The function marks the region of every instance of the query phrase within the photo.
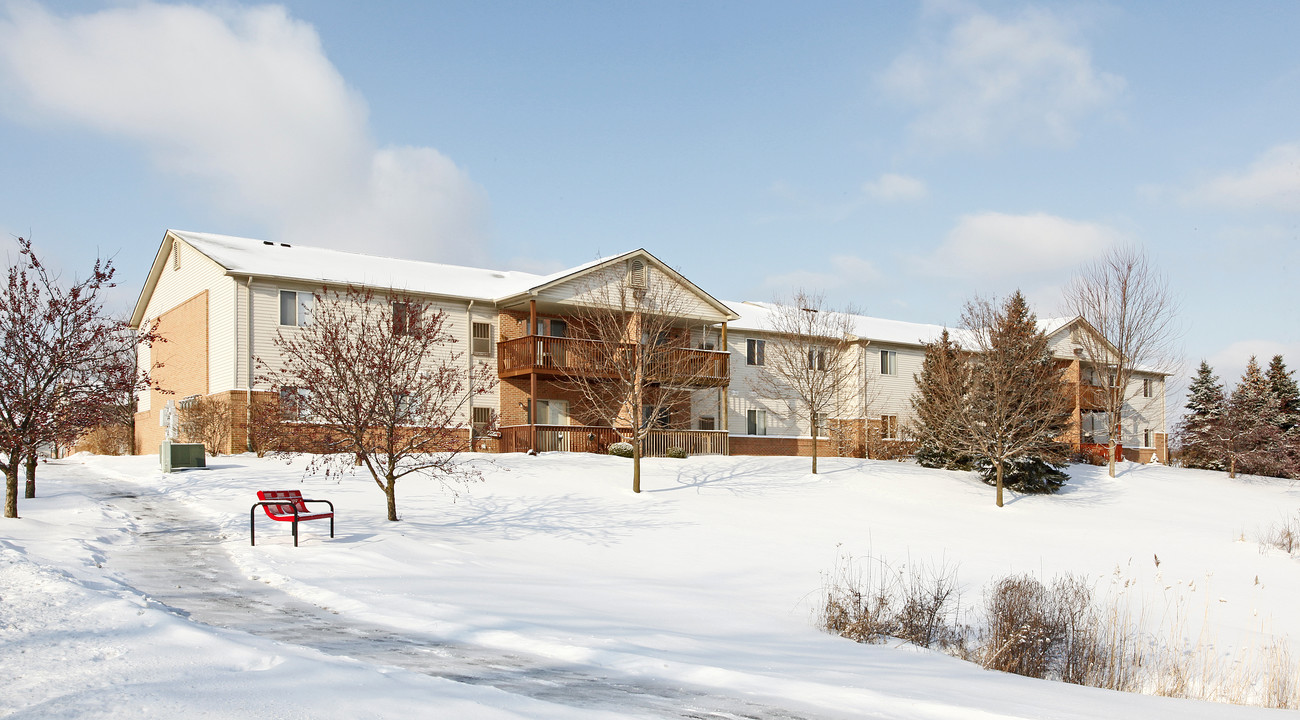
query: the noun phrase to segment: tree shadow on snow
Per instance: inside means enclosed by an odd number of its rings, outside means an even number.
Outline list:
[[[509,541],[535,535],[545,535],[567,539],[581,540],[597,544],[610,544],[639,530],[670,527],[681,524],[666,520],[667,509],[644,505],[620,506],[596,499],[569,494],[555,497],[533,497],[516,499],[480,498],[457,504],[446,511],[450,518],[444,521],[404,518],[403,525],[427,528],[440,541],[457,541],[456,535],[437,532],[449,529],[477,530]],[[476,540],[482,533],[473,533]]]
[[[671,487],[653,488],[645,491],[651,493],[675,492],[692,489],[699,491],[707,488],[722,490],[734,495],[763,495],[792,490],[818,483],[822,477],[811,474],[806,470],[802,472],[791,472],[782,466],[788,458],[748,457],[742,460],[733,455],[730,462],[718,464],[709,463],[689,464],[678,471],[672,479],[676,484]],[[798,458],[806,462],[811,462],[804,458]],[[830,474],[829,468],[824,474]]]

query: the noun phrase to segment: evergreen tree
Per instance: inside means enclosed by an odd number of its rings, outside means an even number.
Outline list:
[[[1231,402],[1239,402],[1241,412],[1251,415],[1259,422],[1277,427],[1281,421],[1281,413],[1269,381],[1262,372],[1255,356],[1251,356],[1244,373],[1230,399]]]
[[[1177,440],[1182,449],[1182,462],[1186,467],[1219,470],[1225,469],[1223,462],[1211,449],[1214,425],[1223,416],[1226,402],[1223,386],[1206,361],[1202,361],[1188,389],[1187,412],[1176,431]]]
[[[1291,371],[1287,370],[1283,357],[1280,353],[1272,358],[1265,376],[1280,416],[1278,427],[1284,433],[1300,432],[1295,429],[1300,427],[1300,391]]]
[[[955,429],[948,426],[958,418],[958,410],[966,400],[970,382],[970,367],[945,327],[938,340],[924,345],[925,353],[920,374],[914,378],[918,389],[910,401],[917,417],[913,433],[919,442],[914,457],[923,467],[970,470],[973,457],[956,451],[943,439]]]
[[[1260,369],[1256,359],[1252,356],[1241,379],[1229,397],[1222,416],[1213,424],[1210,450],[1225,462],[1230,477],[1235,477],[1237,472],[1261,475],[1283,476],[1288,472],[1291,458],[1278,425],[1280,414],[1269,384]]]

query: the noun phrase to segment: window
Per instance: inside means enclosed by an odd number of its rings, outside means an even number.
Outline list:
[[[539,425],[555,425],[559,426],[568,425],[568,401],[560,400],[537,400],[536,405],[536,416],[534,422]]]
[[[1143,437],[1143,447],[1153,447],[1152,436],[1152,430],[1148,428],[1144,430]]]
[[[472,407],[472,426],[473,430],[476,434],[480,434],[491,428],[495,425],[495,414],[491,407]]]
[[[392,302],[393,316],[393,335],[413,335],[419,331],[422,308],[420,304],[408,302]]]
[[[896,352],[894,351],[880,350],[880,374],[885,375],[898,375]]]
[[[881,438],[887,440],[896,440],[900,439],[899,435],[898,418],[896,415],[882,415],[880,424],[881,430]]]
[[[487,356],[491,354],[491,324],[474,322],[472,325],[472,355]]]
[[[1143,380],[1143,398],[1151,398],[1154,394],[1154,383],[1153,379],[1148,378]]]
[[[746,364],[751,365],[760,366],[765,365],[765,341],[758,339],[747,339]]]
[[[538,318],[536,324],[534,335],[554,337],[567,337],[567,321],[554,318]]]
[[[646,266],[642,260],[637,259],[631,261],[628,266],[628,283],[630,287],[642,289],[647,288],[647,279]]]
[[[310,401],[310,392],[307,388],[285,387],[279,390],[280,413],[283,420],[298,421],[304,421],[309,419],[310,415],[309,405]]]
[[[827,413],[815,413],[815,428],[817,436],[828,436],[828,417]]]
[[[747,435],[767,435],[766,416],[766,410],[747,410]]]
[[[281,290],[279,294],[280,304],[280,326],[304,326],[309,324],[313,300],[313,294],[308,292]]]
[[[711,431],[716,429],[716,421],[714,417],[710,416],[701,416],[698,421],[698,429],[704,431]]]
[[[419,409],[418,397],[408,392],[396,392],[394,398],[395,422],[400,425],[418,424],[419,420]]]
[[[809,349],[808,354],[808,369],[823,371],[826,369],[825,349]]]
[[[656,412],[654,406],[648,405],[644,405],[642,415],[643,427],[649,427],[657,429],[665,429],[669,427],[669,420],[670,416],[668,407],[662,407]]]

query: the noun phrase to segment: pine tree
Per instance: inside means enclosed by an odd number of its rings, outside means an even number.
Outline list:
[[[1186,467],[1219,470],[1226,469],[1223,463],[1210,448],[1214,424],[1223,416],[1226,403],[1223,386],[1206,361],[1202,361],[1188,389],[1187,412],[1176,431],[1178,442],[1182,449],[1182,461]]]
[[[1296,430],[1300,427],[1300,391],[1291,371],[1287,370],[1283,357],[1280,353],[1272,358],[1265,376],[1272,396],[1277,406],[1277,410],[1280,416],[1278,427],[1284,433],[1300,432]]]
[[[1280,416],[1268,382],[1259,368],[1256,358],[1252,356],[1241,379],[1229,397],[1222,416],[1213,423],[1210,450],[1225,462],[1230,476],[1235,477],[1237,472],[1262,475],[1284,475],[1290,460],[1277,424]]]
[[[944,439],[950,431],[949,425],[958,418],[958,410],[965,401],[969,388],[970,378],[969,365],[945,327],[938,340],[924,345],[925,351],[921,372],[915,379],[917,390],[910,401],[917,417],[913,433],[919,442],[915,455],[918,463],[925,467],[959,470],[970,470],[973,457],[954,451]]]

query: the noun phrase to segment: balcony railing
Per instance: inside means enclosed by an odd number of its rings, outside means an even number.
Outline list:
[[[615,377],[621,375],[619,368],[631,367],[635,361],[636,344],[630,343],[613,343],[595,340],[541,336],[528,336],[498,343],[498,371],[501,378],[514,377],[531,373],[554,376]],[[647,370],[646,382],[706,387],[720,386],[729,383],[730,356],[727,352],[674,347],[657,349]]]
[[[630,435],[630,430],[591,426],[563,426],[537,425],[536,430],[536,449],[540,451],[556,451],[606,453],[609,446]],[[644,457],[664,457],[670,448],[681,448],[691,455],[727,455],[728,447],[728,431],[682,430],[651,430],[643,442],[642,453]],[[531,425],[501,427],[500,448],[501,452],[524,452],[533,448]]]

